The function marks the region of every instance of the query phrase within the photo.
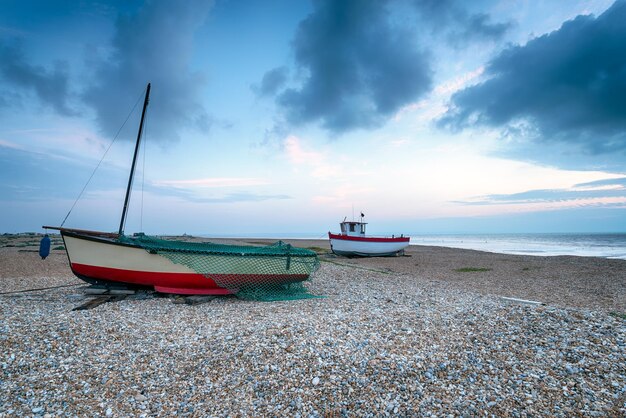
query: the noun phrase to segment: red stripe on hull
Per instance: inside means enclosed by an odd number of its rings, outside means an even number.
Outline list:
[[[196,273],[185,273],[151,272],[119,269],[81,264],[72,262],[71,266],[74,273],[78,275],[93,279],[114,282],[137,285],[152,286],[157,290],[165,293],[188,294],[227,294],[236,292],[238,287],[253,284],[263,285],[268,284],[283,284],[303,281],[307,279],[308,275],[299,274],[285,275],[237,274],[212,274],[208,276]],[[230,289],[226,289],[218,285],[212,278],[229,284]]]
[[[350,236],[338,234],[333,234],[329,232],[329,238],[334,239],[350,241],[373,242],[380,242],[384,243],[395,242],[409,242],[411,237],[396,237],[392,238],[380,237],[366,237]]]

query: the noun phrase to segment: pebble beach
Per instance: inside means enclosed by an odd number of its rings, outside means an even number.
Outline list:
[[[328,241],[291,241],[294,245],[317,249],[322,265],[307,285],[310,293],[324,297],[292,301],[260,302],[222,296],[197,305],[180,304],[170,296],[145,291],[89,310],[71,311],[90,297],[83,292],[86,284],[71,275],[64,250],[56,248],[46,260],[41,260],[34,245],[6,246],[10,239],[3,239],[0,255],[0,417],[27,416],[113,416],[282,416],[305,417],[386,416],[626,416],[626,261],[589,257],[542,257],[507,255],[441,247],[411,246],[404,257],[349,259],[328,254]],[[538,302],[517,302],[502,297]]]

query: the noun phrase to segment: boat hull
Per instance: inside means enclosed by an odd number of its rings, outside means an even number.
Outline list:
[[[237,293],[238,287],[253,284],[261,285],[294,283],[308,279],[310,273],[296,263],[286,266],[283,260],[268,261],[276,263],[268,269],[272,274],[258,273],[258,268],[251,257],[240,257],[233,264],[232,255],[208,254],[199,254],[195,256],[202,265],[216,266],[210,273],[199,273],[186,265],[175,263],[166,256],[156,253],[152,253],[141,247],[107,238],[68,232],[61,230],[71,269],[76,276],[91,284],[119,285],[152,288],[158,292],[191,295],[220,295]],[[228,289],[217,284],[225,282],[229,283]]]
[[[386,238],[382,237],[359,237],[328,233],[332,252],[338,255],[352,257],[356,256],[360,257],[385,256],[395,256],[403,252],[405,248],[409,245],[410,239],[409,237]]]

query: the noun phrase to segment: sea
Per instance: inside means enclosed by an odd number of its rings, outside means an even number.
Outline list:
[[[531,233],[527,234],[518,233],[514,234],[439,234],[435,235],[413,234],[407,234],[411,239],[411,245],[441,246],[445,247],[470,249],[497,253],[542,256],[551,256],[564,255],[598,257],[617,259],[626,259],[626,233]],[[327,239],[327,234],[285,233],[281,234],[242,234],[248,238],[285,239]]]
[[[497,253],[542,256],[549,256],[566,255],[600,257],[618,259],[626,259],[626,234],[622,233],[608,234],[597,234],[587,233],[583,234],[561,233],[536,233],[532,234],[479,234],[447,235],[411,235],[411,245],[425,245],[478,250]]]

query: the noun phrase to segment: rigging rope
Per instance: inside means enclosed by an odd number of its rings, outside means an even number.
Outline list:
[[[145,87],[144,89],[131,110],[126,119],[118,130],[116,134],[104,153],[102,157],[95,168],[73,204],[65,217],[62,222],[60,226],[62,227],[65,223],[75,206],[82,196],[86,188],[89,184],[107,154],[119,135],[121,131],[127,122],[134,111],[145,92]]]

